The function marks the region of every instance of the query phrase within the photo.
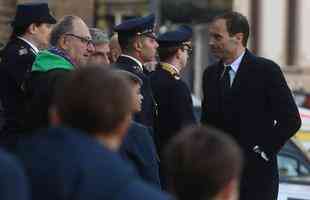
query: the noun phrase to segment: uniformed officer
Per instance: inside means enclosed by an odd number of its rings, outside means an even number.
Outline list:
[[[147,62],[154,61],[156,54],[156,50],[158,46],[154,32],[154,28],[155,16],[150,14],[149,16],[131,19],[126,21],[113,28],[118,34],[118,38],[122,53],[120,57],[117,60],[115,66],[119,68],[133,73],[142,79],[143,83],[141,90],[143,97],[142,107],[142,111],[135,115],[135,121],[139,122],[148,127],[153,127],[153,123],[155,115],[155,102],[153,98],[149,80],[148,74],[143,65],[143,64]]]
[[[10,140],[14,140],[15,136],[14,135],[21,131],[20,128],[23,120],[22,114],[24,94],[23,84],[26,74],[30,71],[36,55],[40,49],[48,46],[49,36],[51,25],[57,22],[51,14],[47,3],[29,3],[27,4],[21,4],[17,6],[16,16],[12,22],[13,31],[10,40],[1,52],[0,79],[0,95],[4,111],[5,124],[1,136],[2,137],[1,141],[10,142]]]
[[[186,67],[188,57],[192,49],[191,44],[192,31],[190,27],[186,26],[180,26],[177,30],[165,33],[159,36],[158,39],[159,46],[158,50],[160,61],[154,72],[150,75],[152,89],[153,91],[154,97],[158,105],[158,115],[154,127],[156,135],[158,135],[160,140],[160,151],[170,138],[183,127],[196,122],[195,120],[190,90],[184,81],[180,79],[180,71]]]

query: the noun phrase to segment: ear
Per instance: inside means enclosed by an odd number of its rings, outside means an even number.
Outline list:
[[[241,44],[244,37],[244,34],[242,33],[236,33],[235,36],[236,40],[240,42]]]
[[[37,28],[37,26],[33,23],[31,24],[30,24],[28,28],[27,27],[27,31],[31,34],[34,34],[36,32]]]
[[[139,51],[139,52],[142,51],[143,45],[143,41],[141,37],[136,37],[133,43],[133,46],[134,50]]]
[[[176,52],[176,58],[179,59],[181,58],[182,53],[182,49],[180,48],[178,48]]]
[[[67,40],[65,35],[64,35],[60,37],[58,43],[59,43],[59,47],[65,50],[69,49],[68,48],[68,42],[70,41]]]
[[[214,199],[232,200],[236,200],[239,199],[239,182],[235,179],[233,179],[227,183],[219,192],[216,196],[217,198]]]

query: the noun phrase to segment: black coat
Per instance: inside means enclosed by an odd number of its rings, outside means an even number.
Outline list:
[[[276,157],[277,153],[289,138],[299,129],[301,122],[297,107],[279,66],[275,63],[264,58],[258,57],[252,54],[247,50],[240,65],[228,95],[223,96],[220,90],[220,78],[223,71],[223,64],[217,63],[208,67],[204,73],[203,80],[202,123],[209,124],[223,130],[234,137],[241,146],[245,156],[245,167],[241,185],[241,200],[263,200],[276,200],[278,191],[278,174]],[[259,145],[262,150],[266,152],[270,160],[267,162],[252,150],[255,145]]]
[[[156,120],[154,128],[155,132],[160,138],[160,151],[162,151],[162,147],[166,144],[171,137],[172,137],[183,127],[196,123],[190,91],[185,82],[181,80],[178,76],[171,73],[165,70],[158,65],[155,71],[151,75],[151,84],[154,96],[155,99],[158,105],[158,116]]]
[[[120,149],[121,156],[126,160],[132,163],[135,168],[140,176],[142,178],[146,181],[160,188],[159,169],[159,161],[155,145],[149,129],[139,123],[133,122],[130,127]]]
[[[62,69],[55,69],[47,72],[32,72],[29,78],[25,83],[26,93],[25,102],[26,100],[25,111],[25,116],[27,116],[24,121],[25,121],[23,128],[27,135],[31,134],[35,130],[41,128],[47,128],[49,125],[49,116],[48,112],[51,105],[53,104],[56,97],[62,90],[64,85],[65,80],[66,80],[70,73],[70,71]]]
[[[31,184],[32,200],[66,200],[70,199],[87,200],[101,200],[105,199],[112,200],[118,200],[125,199],[132,200],[146,199],[155,200],[168,199],[166,195],[142,182],[136,175],[133,169],[115,152],[111,151],[94,138],[90,136],[86,133],[78,130],[65,128],[53,128],[46,130],[42,130],[29,139],[20,141],[16,149],[16,153],[24,165],[29,178],[29,183]]]
[[[154,100],[150,84],[149,78],[146,71],[144,69],[143,71],[139,69],[139,65],[133,60],[127,57],[121,56],[120,56],[114,65],[116,67],[122,70],[125,70],[130,72],[136,75],[143,80],[143,84],[141,88],[141,94],[143,95],[142,108],[141,112],[137,113],[135,116],[135,121],[136,121],[148,127],[153,127],[154,120],[156,112],[156,104]]]
[[[31,67],[35,59],[36,55],[34,49],[28,44],[24,41],[18,38],[14,38],[8,42],[8,43],[1,53],[0,76],[0,97],[3,105],[5,122],[4,128],[3,132],[2,137],[6,136],[14,138],[16,134],[18,134],[21,132],[24,121],[23,117],[23,113],[25,93],[23,85],[24,82],[27,77],[27,72],[31,72]],[[3,142],[7,142],[6,139],[11,140],[8,138],[2,138],[1,141]]]

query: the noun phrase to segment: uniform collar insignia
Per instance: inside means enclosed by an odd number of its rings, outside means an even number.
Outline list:
[[[24,48],[19,49],[18,53],[20,56],[28,54],[28,52],[27,48],[23,47]]]
[[[133,66],[133,69],[141,73],[143,73],[143,69],[142,71],[141,67],[137,66]]]

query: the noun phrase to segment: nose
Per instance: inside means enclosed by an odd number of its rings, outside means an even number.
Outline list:
[[[155,40],[155,48],[158,48],[159,46],[158,42]]]
[[[110,64],[111,62],[109,56],[109,51],[107,54],[106,52],[104,56],[106,64]]]
[[[94,53],[95,51],[95,47],[93,43],[89,43],[89,45],[87,47],[87,51],[90,53]]]

